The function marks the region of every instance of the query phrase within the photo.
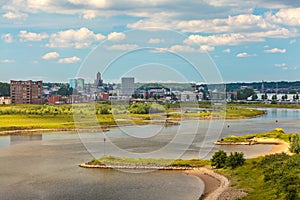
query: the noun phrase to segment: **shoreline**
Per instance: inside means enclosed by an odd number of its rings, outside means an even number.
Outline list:
[[[90,162],[86,163],[83,163],[78,166],[83,168],[98,169],[113,169],[136,170],[155,170],[178,171],[183,173],[187,175],[195,176],[201,179],[204,183],[204,190],[199,199],[204,200],[216,199],[229,187],[230,183],[230,181],[224,176],[215,172],[212,168],[208,167],[202,167],[198,168],[188,167],[165,166],[161,166],[139,165],[108,165],[97,163],[99,164],[97,164]]]

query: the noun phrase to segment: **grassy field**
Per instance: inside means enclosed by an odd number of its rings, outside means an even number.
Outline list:
[[[167,116],[171,120],[200,119],[210,119],[213,114],[213,118],[221,118],[234,119],[256,117],[263,114],[265,112],[253,109],[245,108],[227,107],[226,112],[212,111],[214,112],[208,111],[179,113],[174,112],[173,108],[166,110],[165,113],[139,114],[129,113],[125,113],[124,108],[117,110],[112,109],[109,104],[90,103],[92,104],[59,105],[33,105],[29,104],[23,105],[0,105],[0,131],[15,130],[38,129],[72,129],[76,127],[79,128],[90,128],[102,126],[118,125],[123,124],[129,125],[132,124],[144,124],[164,122]],[[203,107],[209,107],[206,103]],[[166,115],[166,113],[174,113],[170,114]]]

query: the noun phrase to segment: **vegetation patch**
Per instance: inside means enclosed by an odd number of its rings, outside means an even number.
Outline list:
[[[263,200],[270,199],[287,200],[295,200],[300,198],[300,155],[297,154],[290,156],[281,152],[281,154],[275,154],[257,158],[247,159],[244,165],[234,169],[224,168],[217,171],[229,177],[233,182],[233,186],[237,188],[243,188],[247,190],[248,195],[242,199],[249,200]]]
[[[159,158],[161,159],[145,158],[124,158],[108,155],[98,159],[94,159],[90,162],[93,164],[117,165],[138,165],[145,166],[143,165],[152,166],[164,166],[185,167],[202,167],[206,165],[209,165],[209,161],[205,160],[197,159],[184,160],[180,159],[167,159]]]

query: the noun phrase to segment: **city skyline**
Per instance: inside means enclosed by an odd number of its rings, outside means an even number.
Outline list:
[[[206,80],[206,74],[201,78],[194,73],[185,62],[171,56],[170,52],[186,58],[194,58],[204,55],[203,59],[207,61],[201,69],[215,67],[220,75],[219,81],[228,82],[287,81],[299,81],[300,64],[297,56],[300,43],[299,33],[300,21],[300,3],[292,1],[275,1],[271,2],[257,1],[233,1],[229,0],[207,1],[190,1],[186,2],[162,1],[146,2],[140,1],[129,1],[126,5],[120,2],[96,1],[23,1],[4,1],[0,6],[0,22],[2,27],[0,34],[1,53],[0,58],[0,82],[9,82],[9,80],[42,80],[46,82],[66,82],[75,77],[81,77],[90,82],[94,80],[94,74],[100,71],[107,82],[120,82],[123,76],[136,76],[136,82],[204,82],[213,83],[213,79]],[[114,58],[124,52],[130,52],[140,50],[122,59],[113,62],[107,58]],[[163,31],[157,34],[145,29],[147,27],[160,27]],[[93,57],[93,53],[98,52],[97,56]]]

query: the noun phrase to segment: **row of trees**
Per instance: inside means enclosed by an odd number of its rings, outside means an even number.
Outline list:
[[[216,152],[215,153],[212,157],[211,161],[211,165],[217,168],[221,168],[230,167],[231,169],[235,169],[236,167],[244,165],[245,161],[244,154],[241,152],[236,152],[232,153],[232,152],[228,155],[222,150],[220,150]]]

